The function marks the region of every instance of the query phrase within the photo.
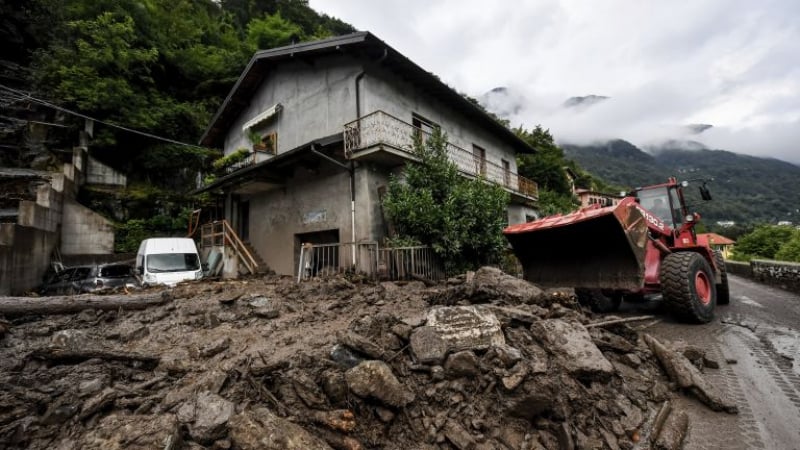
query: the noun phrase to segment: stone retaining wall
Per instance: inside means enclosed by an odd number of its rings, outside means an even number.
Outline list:
[[[800,293],[800,263],[787,262],[767,260],[754,260],[749,263],[730,261],[726,261],[726,268],[729,273],[747,278],[762,283],[772,285],[779,288],[790,291]]]

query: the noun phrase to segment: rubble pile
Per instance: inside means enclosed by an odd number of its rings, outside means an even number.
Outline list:
[[[78,313],[55,315],[17,315],[0,320],[5,332],[0,344],[0,448],[67,449],[466,449],[679,448],[689,426],[685,414],[672,408],[669,399],[683,389],[718,409],[735,410],[702,381],[701,371],[715,363],[693,349],[673,349],[623,323],[607,324],[609,317],[598,317],[580,308],[569,290],[544,291],[492,268],[485,268],[428,288],[422,283],[356,283],[340,278],[296,284],[292,279],[273,276],[241,281],[198,282],[182,285],[170,291],[169,300],[138,311],[86,309]]]

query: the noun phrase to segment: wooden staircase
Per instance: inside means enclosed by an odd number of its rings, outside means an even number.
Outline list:
[[[266,273],[270,270],[259,253],[255,249],[249,241],[242,241],[243,244],[252,257],[256,264],[256,273],[262,274]]]
[[[201,225],[201,237],[200,242],[201,248],[207,248],[220,247],[232,250],[239,260],[239,272],[243,274],[249,273],[251,274],[266,273],[268,269],[262,258],[257,253],[250,244],[243,242],[230,225],[227,220],[221,220]]]

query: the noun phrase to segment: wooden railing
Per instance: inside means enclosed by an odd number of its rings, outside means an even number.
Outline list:
[[[253,256],[230,225],[227,220],[220,220],[202,225],[201,230],[201,247],[227,247],[231,248],[250,273],[255,274],[258,269],[258,264]]]
[[[415,135],[421,136],[424,141],[431,135],[423,130],[382,111],[376,111],[345,125],[344,135],[345,155],[349,158],[355,157],[357,151],[380,145],[388,146],[405,155],[410,159],[415,159],[413,145]],[[458,168],[462,174],[473,177],[481,177],[488,181],[501,186],[512,192],[534,199],[538,199],[538,187],[535,181],[526,178],[510,170],[511,166],[505,167],[497,162],[490,160],[491,154],[481,157],[469,151],[448,142],[447,147],[448,157]]]

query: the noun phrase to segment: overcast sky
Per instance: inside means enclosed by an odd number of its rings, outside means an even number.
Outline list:
[[[523,107],[512,119],[514,125],[549,127],[559,141],[581,143],[612,138],[624,138],[642,147],[673,138],[698,140],[710,147],[800,162],[800,0],[725,0],[689,1],[607,0],[552,0],[493,2],[470,0],[310,0],[311,7],[372,33],[461,92],[477,97],[498,86],[508,87],[511,99]],[[586,109],[564,108],[566,98],[591,94],[607,96],[611,98]],[[683,125],[692,123],[714,124],[714,128],[694,136],[685,135]]]

